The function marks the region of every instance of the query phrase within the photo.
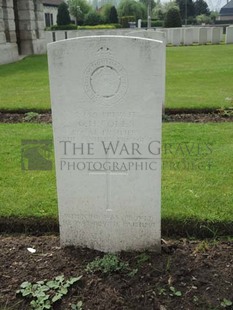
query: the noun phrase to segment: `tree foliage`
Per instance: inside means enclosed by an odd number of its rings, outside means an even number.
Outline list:
[[[135,20],[142,19],[146,18],[146,14],[147,10],[144,4],[140,2],[138,2],[134,0],[121,0],[118,7],[118,13],[120,17],[127,16],[134,16],[135,18]]]
[[[163,9],[163,5],[160,3],[158,3],[152,10],[152,18],[160,20],[163,20],[165,16],[165,14]]]
[[[69,0],[67,1],[70,13],[70,14],[76,18],[76,23],[78,24],[83,22],[85,15],[89,13],[92,9],[91,5],[85,0]]]
[[[187,5],[187,18],[192,17],[196,16],[195,15],[195,9],[194,4],[192,0],[176,0],[176,2],[180,10],[180,13],[182,21],[186,20],[185,19],[186,3]]]
[[[170,8],[175,7],[177,7],[177,3],[175,1],[171,1],[169,2],[161,3],[157,3],[155,8],[153,9],[152,13],[152,17],[159,20],[164,20],[165,18],[165,16]]]
[[[68,5],[66,3],[62,2],[58,7],[57,21],[57,25],[61,26],[63,25],[67,25],[71,23],[70,15],[69,14]]]
[[[100,9],[100,13],[105,23],[110,23],[110,12],[112,5],[111,3],[107,3],[103,5]]]
[[[210,11],[207,3],[203,0],[196,0],[194,3],[195,12],[195,16],[202,15],[209,15],[210,13]]]
[[[164,22],[164,26],[168,28],[177,27],[181,27],[182,25],[180,13],[179,8],[175,6],[169,8],[166,14]]]
[[[211,11],[210,13],[210,17],[212,22],[216,22],[215,21],[219,15],[219,12],[215,11]]]
[[[199,25],[204,23],[205,24],[209,24],[211,23],[211,19],[210,16],[204,15],[206,14],[203,14],[196,16],[196,21],[198,25],[199,23]]]
[[[154,0],[139,0],[139,2],[143,3],[147,8],[149,3],[147,2],[150,1],[150,5],[152,10],[155,8],[156,4]]]
[[[98,25],[104,22],[103,21],[103,20],[98,12],[94,11],[92,11],[87,14],[86,15],[84,21],[84,25],[88,25],[93,26]]]
[[[109,22],[112,23],[117,24],[118,22],[118,16],[117,11],[115,7],[116,6],[112,6],[110,10],[109,18]]]

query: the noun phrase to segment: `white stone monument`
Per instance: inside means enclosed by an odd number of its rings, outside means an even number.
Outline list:
[[[230,26],[226,28],[226,33],[225,42],[226,44],[233,43],[233,26]]]
[[[161,31],[156,31],[152,29],[147,29],[149,30],[144,30],[132,31],[126,34],[126,35],[131,36],[145,38],[162,41],[164,45],[164,50],[166,50],[166,33]],[[165,79],[162,80],[164,80],[163,91],[163,95],[164,93],[162,104],[163,108],[162,109],[164,115],[165,113]],[[166,68],[164,64],[164,77]],[[165,63],[165,59],[164,60],[163,58],[162,63]],[[165,57],[166,56],[164,52],[164,59]]]
[[[123,250],[138,250],[151,249],[160,252],[161,218],[160,214],[161,194],[161,120],[163,95],[165,56],[164,44],[160,41],[123,36],[95,36],[70,39],[50,44],[48,51],[54,137],[61,245],[71,245],[87,247],[107,252],[115,252]]]
[[[140,19],[138,19],[138,28],[140,29],[141,28],[142,20]]]
[[[183,28],[183,37],[184,39],[183,44],[186,45],[192,45],[193,43],[193,28]]]
[[[222,31],[221,27],[212,27],[212,32],[211,43],[214,44],[219,44],[221,40],[221,29]]]
[[[199,30],[199,36],[198,43],[201,44],[207,44],[207,39],[208,41],[207,34],[207,28],[203,27],[200,27]]]
[[[199,31],[200,27],[192,27],[193,31],[193,42],[195,43],[199,43]]]
[[[181,45],[182,39],[183,29],[181,28],[172,28],[172,33],[171,44],[175,46]]]

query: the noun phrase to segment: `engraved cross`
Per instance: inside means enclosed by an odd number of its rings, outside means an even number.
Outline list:
[[[114,189],[112,182],[112,180],[118,176],[124,176],[128,175],[127,171],[123,170],[90,170],[89,173],[91,175],[97,175],[95,176],[103,175],[107,176],[105,178],[106,198],[106,211],[110,211],[109,212],[113,211],[112,208],[112,192]],[[110,162],[114,159],[109,159],[107,155],[105,161],[106,162]],[[116,158],[115,160],[117,160]]]

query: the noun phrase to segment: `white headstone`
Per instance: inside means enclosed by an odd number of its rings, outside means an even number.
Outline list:
[[[199,31],[200,27],[192,27],[193,31],[193,42],[195,43],[199,43]]]
[[[207,30],[207,41],[210,42],[212,41],[212,27],[205,27]]]
[[[207,42],[207,28],[204,27],[200,27],[199,30],[199,36],[198,43],[201,44],[206,44]]]
[[[219,44],[221,40],[221,27],[214,27],[212,28],[212,32],[211,43],[214,44]]]
[[[171,28],[165,28],[163,29],[167,30],[167,37],[166,35],[167,40],[167,44],[171,44],[172,42],[173,29]]]
[[[220,41],[224,41],[225,40],[225,36],[224,29],[223,27],[220,27]]]
[[[171,44],[177,46],[181,44],[182,39],[182,35],[183,31],[182,28],[173,28],[172,31]]]
[[[161,31],[157,31],[149,29],[150,30],[144,30],[132,31],[126,34],[126,35],[131,36],[145,38],[162,41],[164,45],[164,50],[166,50],[166,33]],[[163,98],[162,105],[163,109],[163,114],[165,114],[165,78],[161,79],[164,81],[163,89],[162,90],[164,95]],[[164,58],[161,63],[165,63],[165,53],[163,54]],[[165,77],[165,72],[166,68],[164,64],[164,74],[163,72],[164,77]]]
[[[183,44],[186,45],[192,45],[193,43],[193,28],[184,28],[183,31],[183,35],[184,39]]]
[[[165,34],[166,40],[166,44],[171,44],[172,29],[173,28],[162,28],[161,27],[160,32],[163,32]]]
[[[155,40],[162,41],[165,46],[166,46],[166,33],[162,31],[156,31],[152,29],[147,29],[149,30],[139,30],[127,32],[125,35],[128,36],[133,36],[138,37],[151,39]]]
[[[140,30],[142,21],[141,19],[138,19],[138,27]]]
[[[233,43],[233,26],[230,26],[226,28],[226,35],[225,42],[226,44]]]
[[[164,44],[160,41],[122,36],[101,36],[77,38],[50,44],[48,50],[54,136],[61,244],[88,247],[103,251],[117,252],[123,250],[134,250],[153,249],[160,252],[160,234],[161,174],[160,170],[161,116],[163,95],[162,88],[164,84]]]

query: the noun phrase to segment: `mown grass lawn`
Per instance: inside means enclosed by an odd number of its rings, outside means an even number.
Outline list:
[[[233,44],[231,45],[212,45],[200,46],[174,47],[167,48],[167,64],[166,87],[166,107],[171,108],[217,108],[233,106],[233,63],[232,59],[233,51]]]
[[[233,51],[233,44],[231,45],[212,45],[200,46],[178,47],[167,47],[166,93],[166,108],[188,108],[197,109],[229,107],[233,105],[233,63],[232,59]],[[30,111],[35,110],[39,111],[41,110],[50,109],[50,104],[48,74],[47,59],[46,55],[40,56],[30,56],[17,63],[0,66],[0,110],[26,110]]]
[[[233,148],[233,124],[229,123],[210,124],[198,124],[164,123],[163,128],[163,164],[162,187],[162,219],[176,219],[182,221],[189,219],[231,222],[233,218],[232,202],[233,198],[233,180],[232,176],[233,168],[232,162]],[[21,170],[21,139],[52,139],[52,125],[24,123],[26,124],[0,124],[1,149],[0,154],[0,177],[1,197],[0,216],[31,217],[57,217],[57,206],[55,176],[54,169],[50,171],[33,171]]]
[[[39,55],[37,56],[31,56],[24,59],[18,62],[10,64],[0,66],[0,110],[34,110],[38,111],[47,109],[50,109],[49,81],[48,74],[47,55]]]

